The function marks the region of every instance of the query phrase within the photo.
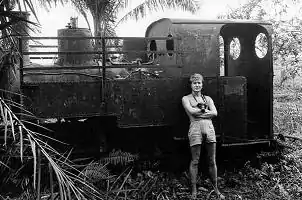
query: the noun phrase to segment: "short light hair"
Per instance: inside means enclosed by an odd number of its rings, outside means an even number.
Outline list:
[[[203,76],[202,75],[198,73],[195,73],[191,75],[190,78],[190,83],[192,83],[192,82],[200,80],[202,83],[203,81]]]

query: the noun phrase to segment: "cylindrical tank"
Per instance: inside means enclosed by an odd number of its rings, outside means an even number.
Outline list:
[[[86,52],[93,51],[92,40],[92,39],[63,39],[58,41],[58,52],[69,51],[82,51]],[[57,64],[60,65],[64,66],[69,65],[92,65],[94,64],[93,59],[93,54],[59,54]],[[58,37],[92,37],[91,32],[89,29],[85,28],[68,28],[64,29],[59,29],[58,32]]]
[[[147,41],[143,38],[128,38],[123,40],[123,51],[146,51],[147,49]],[[142,52],[133,52],[129,53],[126,53],[124,56],[125,59],[129,61],[132,61],[137,59],[138,58],[142,59],[142,62],[145,62],[147,57],[146,53]]]

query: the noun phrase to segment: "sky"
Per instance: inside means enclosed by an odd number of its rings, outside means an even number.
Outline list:
[[[185,12],[172,10],[166,10],[162,12],[151,13],[146,17],[137,21],[133,20],[129,20],[119,25],[116,30],[118,36],[123,37],[142,37],[145,35],[145,31],[149,24],[161,18],[174,18],[197,19],[215,19],[218,14],[225,11],[230,8],[236,8],[241,4],[245,2],[245,0],[200,0],[201,4],[201,10],[194,15]],[[67,24],[70,20],[70,17],[78,17],[78,24],[79,28],[88,28],[87,24],[82,16],[74,9],[72,5],[66,4],[63,6],[60,4],[47,11],[43,8],[38,8],[37,11],[38,18],[41,25],[40,33],[37,33],[36,36],[57,36],[57,29],[64,29]],[[142,0],[133,0],[130,6],[134,7]],[[93,30],[92,16],[88,16],[91,25]],[[30,17],[33,19],[33,16]]]

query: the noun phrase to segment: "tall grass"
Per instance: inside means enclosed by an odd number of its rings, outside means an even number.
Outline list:
[[[293,135],[302,137],[302,94],[301,85],[302,81],[300,76],[298,79],[294,80],[290,80],[290,84],[286,83],[282,85],[276,84],[274,86],[274,103],[273,101],[274,109],[273,115],[274,119],[274,132],[279,133],[285,135]],[[296,83],[292,84],[293,81]]]

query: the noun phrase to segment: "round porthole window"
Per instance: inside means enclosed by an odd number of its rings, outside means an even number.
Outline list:
[[[230,45],[230,56],[235,60],[239,58],[241,50],[240,40],[236,37],[235,37],[231,40]]]
[[[264,58],[266,56],[268,49],[268,40],[265,34],[263,33],[259,33],[256,38],[255,43],[255,50],[257,57],[262,58]]]

